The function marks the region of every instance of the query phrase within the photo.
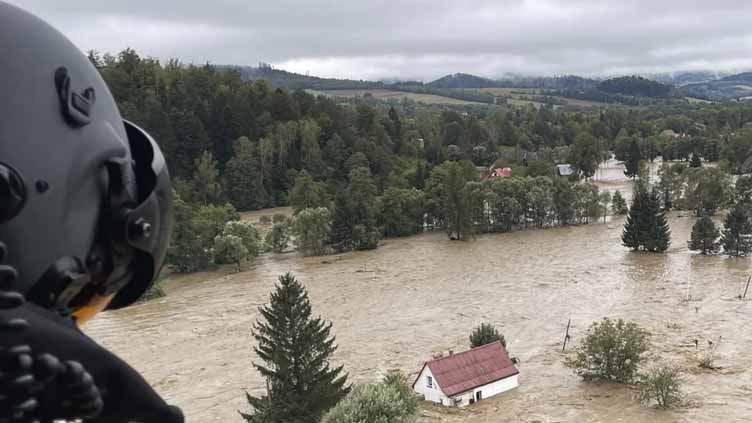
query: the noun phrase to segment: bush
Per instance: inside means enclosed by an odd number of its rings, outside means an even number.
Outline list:
[[[167,296],[161,286],[161,280],[156,280],[138,300],[138,302],[147,302],[156,299],[161,298]]]
[[[354,225],[352,232],[352,244],[354,249],[359,250],[368,250],[377,248],[381,235],[380,231],[375,228],[370,228],[365,225]]]
[[[258,231],[252,223],[244,221],[231,221],[226,223],[223,232],[224,235],[232,235],[240,237],[244,246],[249,251],[249,257],[253,258],[258,256],[261,249],[261,240]]]
[[[652,370],[650,373],[643,377],[640,383],[640,392],[639,397],[642,404],[648,405],[655,402],[659,407],[666,408],[679,404],[683,399],[682,387],[683,379],[678,368],[669,366],[665,366]]]
[[[496,328],[492,325],[483,323],[480,326],[474,329],[469,338],[470,342],[470,347],[473,348],[499,341],[506,348],[506,342],[504,336],[500,334]]]
[[[274,224],[270,232],[267,233],[265,240],[268,247],[275,253],[282,253],[287,246],[290,240],[290,230],[288,222],[281,222]]]
[[[214,251],[215,263],[220,264],[226,264],[235,263],[239,268],[241,263],[249,257],[249,250],[244,245],[242,240],[239,236],[233,235],[220,235],[215,238],[214,245]]]
[[[321,423],[406,423],[415,421],[418,407],[417,399],[406,382],[406,378],[398,372],[388,376],[382,383],[358,386],[353,389],[351,393],[324,416]]]
[[[624,383],[628,383],[633,380],[638,368],[642,355],[648,350],[648,333],[633,322],[625,322],[621,319],[615,322],[605,317],[601,322],[597,322],[592,324],[583,340],[576,350],[576,355],[567,359],[567,365],[573,368],[575,372],[586,380],[603,380]]]
[[[267,215],[263,215],[259,218],[259,222],[264,225],[267,225],[271,223],[272,222],[271,218]]]
[[[226,223],[222,234],[215,237],[213,249],[215,264],[226,264],[235,263],[239,267],[242,262],[258,256],[261,247],[258,233],[255,227],[249,222],[237,221],[231,221]]]
[[[331,229],[331,214],[328,209],[321,207],[314,209],[305,209],[298,213],[294,221],[292,228],[292,232],[295,236],[295,243],[297,247],[304,255],[313,256],[326,254],[325,242],[329,237]]]

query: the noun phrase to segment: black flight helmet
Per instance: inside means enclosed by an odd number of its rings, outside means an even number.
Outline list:
[[[17,271],[16,281],[4,282],[14,290],[24,293],[28,300],[40,306],[72,314],[80,324],[105,308],[116,309],[132,304],[150,287],[163,264],[172,228],[171,189],[165,160],[156,142],[141,128],[122,119],[111,93],[97,70],[82,52],[60,33],[40,19],[18,8],[0,1],[0,182],[0,260]]]

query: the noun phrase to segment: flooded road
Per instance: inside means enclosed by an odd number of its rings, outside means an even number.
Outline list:
[[[393,368],[414,375],[434,353],[467,349],[469,332],[483,321],[497,325],[506,338],[511,355],[520,358],[520,387],[463,410],[424,406],[419,422],[727,422],[752,420],[752,327],[752,295],[746,302],[737,299],[752,268],[749,259],[698,256],[687,251],[686,244],[694,219],[671,216],[672,246],[667,254],[631,253],[621,245],[622,219],[600,224],[480,236],[473,242],[451,242],[441,233],[430,233],[408,238],[385,240],[379,250],[305,259],[294,254],[266,255],[242,273],[205,273],[176,277],[166,283],[168,297],[101,316],[86,328],[88,333],[138,368],[167,400],[183,407],[190,422],[242,422],[237,410],[248,411],[243,390],[260,395],[265,384],[254,368],[252,325],[258,316],[257,307],[265,303],[278,275],[291,270],[308,287],[315,314],[332,321],[339,348],[334,359],[344,364],[352,383],[373,382]],[[562,342],[567,321],[571,317],[573,342],[578,343],[590,323],[605,316],[634,320],[654,334],[648,363],[673,363],[685,369],[688,406],[674,411],[661,411],[640,407],[631,388],[585,384],[563,365]],[[697,365],[698,358],[709,351],[709,340],[714,342],[717,371],[700,370]],[[600,183],[629,194],[626,182],[617,182],[616,170],[606,169]]]

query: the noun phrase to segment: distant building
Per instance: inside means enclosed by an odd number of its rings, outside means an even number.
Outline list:
[[[510,359],[506,350],[499,342],[495,342],[463,352],[426,362],[412,386],[413,390],[429,401],[447,406],[457,406],[462,407],[515,388],[519,386],[518,378],[519,372]]]
[[[505,168],[498,168],[494,169],[490,176],[490,178],[504,178],[511,177],[512,175],[512,169],[508,167],[503,167]]]
[[[660,136],[666,138],[679,138],[679,134],[677,133],[671,129],[666,129],[660,133]]]
[[[556,167],[557,175],[561,177],[568,177],[574,174],[575,172],[571,165],[569,164],[557,164]]]

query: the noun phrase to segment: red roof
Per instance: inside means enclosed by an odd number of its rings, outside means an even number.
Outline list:
[[[428,366],[441,389],[447,397],[451,397],[475,388],[518,374],[519,370],[515,368],[507,352],[499,341],[428,362],[424,366]]]
[[[504,167],[506,168],[498,168],[494,170],[493,176],[496,177],[510,177],[511,175],[512,169],[508,167]]]

